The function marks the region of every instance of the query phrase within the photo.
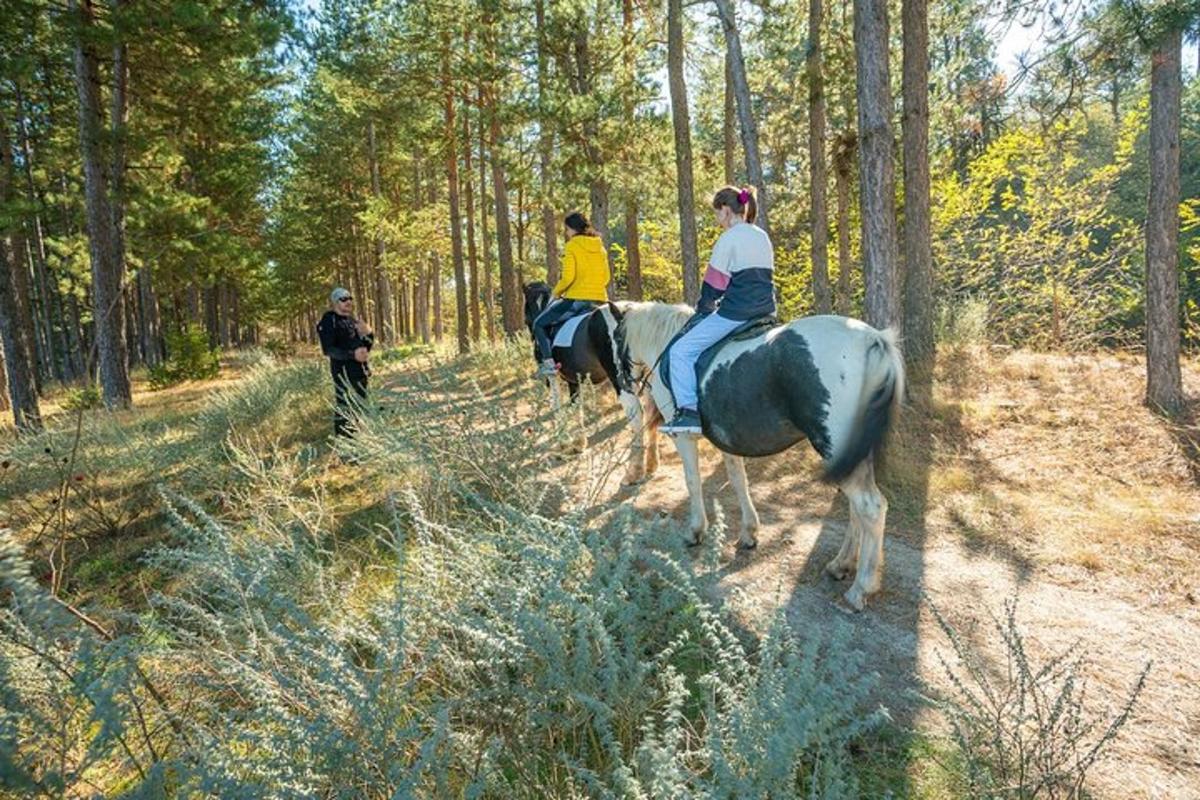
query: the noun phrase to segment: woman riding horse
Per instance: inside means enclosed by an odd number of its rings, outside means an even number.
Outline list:
[[[610,272],[604,246],[599,235],[581,213],[573,212],[564,219],[564,233],[566,240],[562,264],[562,277],[552,290],[552,301],[533,323],[533,334],[541,363],[536,377],[555,377],[556,365],[552,355],[552,346],[549,332],[552,327],[568,318],[584,312],[607,300],[607,286],[610,280]]]
[[[695,313],[706,316],[672,345],[669,356],[670,380],[677,410],[674,420],[660,429],[670,435],[698,435],[702,433],[697,394],[696,361],[704,351],[749,320],[775,315],[773,276],[773,247],[766,232],[754,224],[757,208],[753,189],[727,186],[716,192],[712,200],[717,222],[724,230],[714,246]]]

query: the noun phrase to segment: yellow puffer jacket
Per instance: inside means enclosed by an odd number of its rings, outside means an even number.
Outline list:
[[[566,299],[603,302],[607,300],[607,286],[610,280],[610,272],[604,245],[598,236],[575,235],[565,244],[562,266],[562,277],[553,290],[554,294]]]

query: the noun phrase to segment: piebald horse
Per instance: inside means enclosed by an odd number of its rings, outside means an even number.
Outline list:
[[[849,500],[850,522],[837,556],[825,568],[838,581],[858,571],[844,598],[855,610],[863,610],[866,598],[881,587],[882,548],[887,502],[874,481],[873,454],[885,436],[904,392],[904,367],[894,330],[881,331],[856,320],[835,316],[813,316],[780,325],[751,338],[726,344],[698,378],[703,435],[721,451],[741,508],[740,549],[755,548],[759,517],[749,492],[743,457],[771,455],[807,439],[822,458],[822,480],[837,484]],[[673,399],[656,368],[664,349],[693,313],[688,306],[653,303],[609,304],[601,308],[616,366],[615,381],[627,410],[633,406],[623,395],[634,395],[641,382],[649,385],[655,422],[674,415]],[[699,466],[698,436],[675,436],[690,498],[690,525],[694,544],[700,541],[708,525]]]
[[[614,387],[633,429],[631,451],[623,481],[627,485],[635,483],[656,470],[658,465],[657,441],[652,440],[653,447],[647,452],[643,445],[641,420],[649,416],[642,407],[641,393],[620,392],[614,379],[618,373],[605,320],[598,308],[588,313],[565,337],[569,335],[569,344],[563,343],[564,336],[554,335],[552,356],[559,367],[558,376],[567,383],[570,402],[577,401],[581,383],[586,379],[599,386],[609,383]],[[550,285],[539,281],[523,285],[525,322],[532,338],[533,322],[549,303],[551,292]],[[554,409],[560,406],[558,380],[549,382]],[[586,438],[581,436],[578,446],[582,450],[586,445]],[[535,364],[537,359],[535,346]]]

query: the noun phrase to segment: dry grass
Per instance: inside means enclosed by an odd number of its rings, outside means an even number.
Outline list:
[[[947,350],[940,357],[931,396],[917,397],[901,425],[889,458],[889,481],[902,514],[932,531],[946,531],[976,544],[1016,550],[1035,566],[1081,568],[1090,572],[1138,576],[1151,567],[1186,593],[1200,586],[1200,450],[1200,427],[1185,419],[1170,421],[1151,413],[1142,403],[1144,365],[1138,357],[1120,354],[1080,356],[960,347]],[[1200,395],[1200,360],[1185,363],[1185,386],[1193,397]]]

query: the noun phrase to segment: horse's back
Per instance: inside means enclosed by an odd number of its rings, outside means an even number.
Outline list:
[[[832,314],[802,318],[772,329],[755,338],[728,344],[718,355],[701,379],[701,415],[707,436],[722,449],[740,455],[757,456],[777,453],[807,438],[824,459],[831,459],[835,445],[849,432],[861,396],[868,352],[885,334],[860,321]]]

